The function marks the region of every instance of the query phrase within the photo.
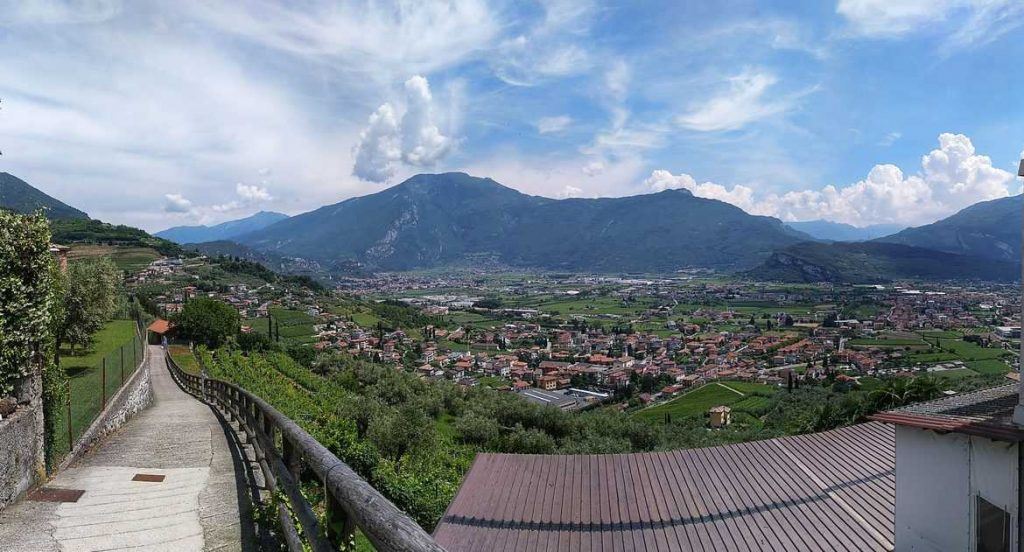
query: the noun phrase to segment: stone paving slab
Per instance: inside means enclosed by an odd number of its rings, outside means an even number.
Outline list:
[[[155,402],[46,485],[53,487],[85,490],[77,503],[44,503],[22,500],[0,512],[0,550],[90,552],[122,550],[169,551],[237,551],[258,549],[248,492],[254,492],[246,458],[248,451],[235,440],[229,428],[211,408],[183,392],[172,379],[166,367],[162,347],[150,346],[149,364]],[[165,475],[160,483],[131,481],[137,473]]]

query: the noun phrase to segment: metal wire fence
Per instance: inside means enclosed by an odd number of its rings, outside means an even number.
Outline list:
[[[136,321],[132,338],[108,353],[92,366],[76,371],[74,375],[68,378],[68,389],[67,400],[63,412],[55,422],[53,453],[58,464],[71,452],[78,441],[128,379],[134,374],[144,357],[145,349],[144,330],[140,321]]]

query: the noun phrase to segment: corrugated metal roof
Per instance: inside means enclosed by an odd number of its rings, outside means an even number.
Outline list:
[[[479,454],[435,533],[436,540],[449,551],[587,550],[602,551],[633,550],[892,550],[894,534],[894,429],[882,423],[869,423],[821,433],[708,448],[624,455],[535,455]]]
[[[874,415],[873,420],[900,425],[905,425],[943,432],[953,432],[984,436],[994,439],[1016,442],[1024,441],[1024,432],[1012,420],[1013,412],[1018,400],[1018,384],[1014,383],[973,392],[954,395],[927,402],[915,404]]]

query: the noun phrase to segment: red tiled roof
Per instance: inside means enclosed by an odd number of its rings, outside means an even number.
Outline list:
[[[147,329],[157,334],[164,334],[168,332],[171,327],[170,322],[162,319],[158,319],[151,323]]]
[[[459,491],[435,532],[436,541],[451,552],[478,550],[819,550],[892,550],[894,535],[894,428],[883,424],[869,423],[821,433],[708,448],[651,453],[610,455],[541,455],[479,454]]]

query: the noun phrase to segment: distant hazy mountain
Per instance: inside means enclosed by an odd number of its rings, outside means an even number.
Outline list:
[[[212,226],[199,225],[193,226],[180,226],[167,229],[155,234],[157,236],[181,244],[201,243],[210,241],[229,240],[243,234],[261,229],[272,224],[288,218],[288,216],[283,214],[274,212],[261,211],[253,215],[239,220],[229,221]]]
[[[87,214],[64,203],[46,194],[30,185],[24,181],[6,172],[0,172],[0,208],[6,209],[20,213],[32,213],[38,210],[43,210],[48,218],[53,220],[62,219],[89,219]]]
[[[894,224],[881,224],[858,227],[852,225],[824,220],[815,220],[811,221],[789,222],[784,224],[794,229],[808,234],[813,237],[821,240],[850,242],[857,241],[865,241],[889,235],[900,231],[905,226]]]
[[[728,203],[695,197],[685,190],[671,190],[653,194],[619,198],[557,200],[523,194],[489,179],[473,177],[462,173],[420,174],[379,193],[354,198],[281,221],[235,239],[259,250],[317,260],[331,266],[353,261],[378,270],[404,270],[456,264],[491,262],[520,267],[598,271],[669,271],[685,267],[748,268],[767,258],[776,249],[811,238],[770,217],[753,216]]]
[[[1022,215],[1022,195],[977,203],[947,218],[928,225],[908,229],[877,240],[881,242],[896,243],[991,259],[1020,262]]]
[[[776,251],[766,262],[745,274],[753,279],[799,282],[873,283],[899,279],[1013,281],[1020,277],[1020,266],[1016,263],[955,254],[899,244],[876,242],[838,243],[819,243],[805,242]]]

